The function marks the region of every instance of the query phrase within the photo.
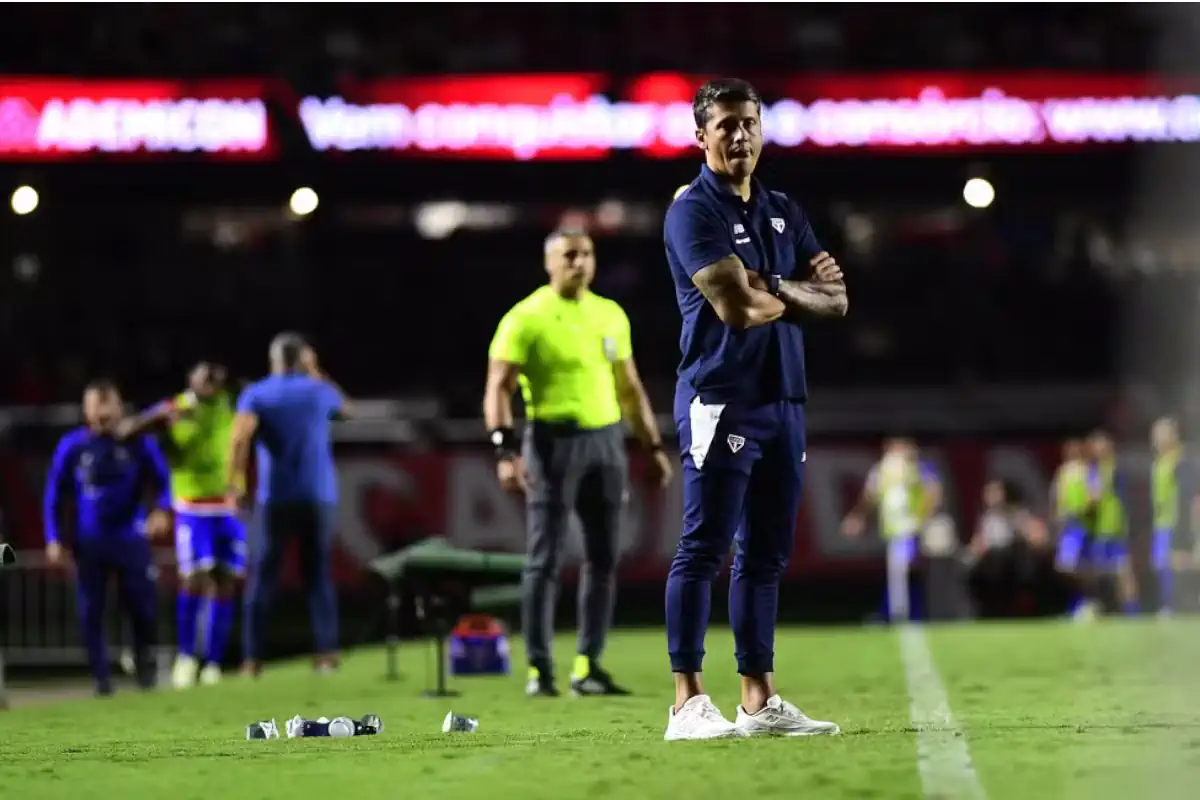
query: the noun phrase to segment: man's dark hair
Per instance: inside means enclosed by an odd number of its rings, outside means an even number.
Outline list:
[[[293,332],[284,332],[275,336],[271,343],[269,352],[272,360],[277,362],[286,369],[296,369],[300,364],[302,352],[308,344],[300,334]]]
[[[88,382],[84,389],[85,393],[90,392],[95,392],[102,395],[106,395],[119,392],[117,385],[114,380],[107,378],[97,378]]]
[[[761,115],[761,97],[752,85],[745,80],[734,78],[718,78],[705,83],[696,93],[693,102],[693,116],[697,129],[704,129],[712,114],[712,106],[719,104],[738,104],[752,101]]]

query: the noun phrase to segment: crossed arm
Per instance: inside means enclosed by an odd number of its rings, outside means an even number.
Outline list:
[[[806,280],[780,280],[778,296],[771,294],[762,276],[748,270],[736,255],[730,255],[697,271],[692,281],[712,306],[722,322],[736,330],[744,330],[779,320],[798,321],[805,316],[838,317],[845,315],[849,306],[845,283],[839,277],[833,280],[821,280],[822,268],[836,271],[836,264],[826,252],[813,259],[814,277]]]

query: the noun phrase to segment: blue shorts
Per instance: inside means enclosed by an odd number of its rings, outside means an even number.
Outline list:
[[[1111,571],[1122,567],[1128,559],[1128,545],[1126,540],[1110,538],[1093,538],[1090,549],[1089,558],[1092,565],[1102,570]]]
[[[220,567],[235,575],[244,574],[246,565],[246,535],[245,526],[235,513],[223,511],[214,513],[192,513],[176,511],[176,553],[179,573],[184,576],[197,571],[207,571]]]
[[[886,541],[887,550],[889,558],[897,560],[901,564],[907,567],[911,566],[916,561],[918,554],[919,535],[915,534],[894,536]]]
[[[1153,569],[1158,570],[1167,569],[1171,564],[1171,555],[1174,548],[1174,531],[1167,529],[1155,529],[1151,543],[1151,564]]]
[[[1066,571],[1075,571],[1082,560],[1088,560],[1091,554],[1089,546],[1090,536],[1084,527],[1076,522],[1068,522],[1064,528],[1059,539],[1055,563],[1058,569]]]

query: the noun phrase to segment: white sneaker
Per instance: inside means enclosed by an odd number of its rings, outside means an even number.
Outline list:
[[[1079,623],[1085,624],[1095,622],[1098,617],[1098,611],[1097,604],[1090,601],[1086,601],[1079,606],[1075,611],[1073,615],[1073,621]]]
[[[797,736],[840,734],[840,727],[835,723],[811,719],[792,704],[782,700],[778,695],[774,695],[767,700],[765,706],[754,714],[749,714],[740,704],[738,707],[736,724],[744,736],[769,735]]]
[[[176,658],[172,671],[171,682],[176,689],[186,689],[195,686],[199,669],[199,665],[195,657],[179,654]]]
[[[199,671],[199,682],[201,685],[210,686],[220,683],[222,678],[222,671],[220,665],[215,663],[208,663]]]
[[[727,720],[712,702],[708,695],[697,695],[686,701],[678,711],[671,707],[664,739],[668,741],[681,740],[696,740],[734,737],[742,735],[737,725]]]

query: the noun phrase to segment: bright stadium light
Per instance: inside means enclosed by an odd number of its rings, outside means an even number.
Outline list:
[[[299,217],[307,216],[315,211],[319,203],[319,198],[316,192],[312,188],[306,187],[302,187],[295,190],[292,194],[289,201],[289,208],[292,214]]]
[[[13,213],[22,216],[32,213],[37,207],[39,203],[39,196],[37,191],[32,187],[27,185],[23,185],[14,190],[11,197],[10,203]]]
[[[963,198],[966,203],[973,208],[981,209],[989,207],[995,199],[995,190],[990,182],[982,178],[971,178],[965,184],[963,190]]]

